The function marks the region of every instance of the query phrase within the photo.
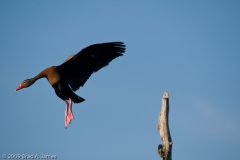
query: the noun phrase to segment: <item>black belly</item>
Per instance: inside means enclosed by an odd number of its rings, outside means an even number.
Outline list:
[[[62,82],[58,82],[52,85],[53,89],[54,88],[56,95],[60,98],[65,101],[65,100],[69,100],[70,97],[74,103],[79,103],[84,101],[84,99],[74,93],[71,89],[67,83]]]

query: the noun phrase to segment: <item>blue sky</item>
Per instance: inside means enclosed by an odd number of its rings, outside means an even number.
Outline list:
[[[0,154],[40,154],[57,155],[58,159],[68,160],[83,159],[91,160],[100,159],[113,159],[117,160],[128,159],[159,159],[157,152],[157,147],[161,142],[156,127],[163,93],[168,89],[170,98],[170,127],[173,143],[173,159],[184,160],[198,160],[240,159],[240,153],[240,110],[239,105],[240,75],[239,77],[240,61],[240,2],[231,0],[227,1],[218,0],[206,1],[141,1],[137,2],[121,1],[32,1],[28,0],[22,1],[0,1],[0,46],[1,50],[0,69],[1,76],[0,81],[1,112],[0,121],[1,132],[0,141]],[[91,44],[123,40],[127,47],[125,55],[111,62],[109,66],[92,75],[83,88],[75,92],[87,100],[82,103],[73,105],[74,121],[69,125],[68,129],[64,129],[64,119],[65,103],[55,95],[54,91],[45,78],[41,79],[28,89],[24,89],[17,92],[13,91],[22,80],[33,77],[47,67],[60,64],[70,55]]]

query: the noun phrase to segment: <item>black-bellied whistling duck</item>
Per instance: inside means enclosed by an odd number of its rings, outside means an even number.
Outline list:
[[[92,73],[97,71],[103,67],[108,65],[112,60],[120,56],[122,56],[125,51],[125,46],[123,42],[112,42],[108,43],[96,44],[86,47],[76,54],[68,57],[66,61],[62,64],[58,66],[52,66],[44,70],[37,75],[33,78],[27,79],[21,82],[19,86],[16,89],[16,91],[30,86],[35,83],[38,79],[43,78],[47,78],[50,83],[54,89],[57,96],[62,99],[66,104],[65,119],[65,127],[69,126],[68,125],[74,117],[72,111],[72,102],[77,103],[83,102],[84,100],[83,98],[77,95],[73,91],[77,90],[82,86],[83,86]]]

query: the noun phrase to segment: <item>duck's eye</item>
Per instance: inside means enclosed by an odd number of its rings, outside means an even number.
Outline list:
[[[25,84],[27,82],[25,81],[22,83]]]

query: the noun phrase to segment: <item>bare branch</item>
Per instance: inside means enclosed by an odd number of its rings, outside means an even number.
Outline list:
[[[158,152],[162,160],[172,160],[171,156],[172,144],[173,144],[172,141],[170,133],[168,121],[169,107],[169,95],[167,91],[166,91],[163,96],[162,101],[162,109],[160,112],[158,119],[157,129],[160,133],[160,138],[163,142],[163,145],[160,144],[158,147]]]

